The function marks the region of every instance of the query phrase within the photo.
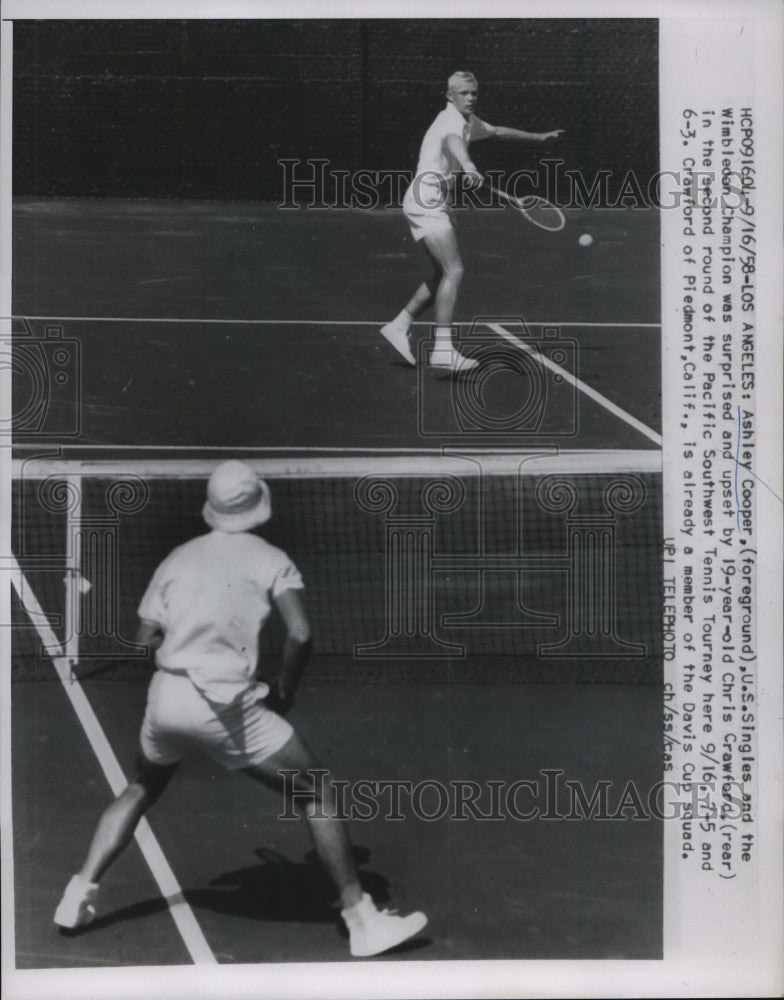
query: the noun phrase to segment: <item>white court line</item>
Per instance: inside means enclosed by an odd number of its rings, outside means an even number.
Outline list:
[[[63,655],[62,647],[50,626],[38,601],[16,560],[12,556],[11,575],[12,585],[35,627],[44,646],[51,657],[56,671],[114,794],[119,795],[128,784],[111,746],[79,682],[71,676],[71,660]],[[172,870],[147,820],[143,817],[137,827],[135,836],[155,880],[168,906],[194,964],[217,964],[217,960],[212,952]]]
[[[9,318],[16,320],[30,320],[37,321],[54,320],[86,322],[167,323],[229,325],[271,325],[338,326],[382,326],[390,320],[387,319],[377,321],[355,320],[276,319],[229,319],[221,318],[209,319],[201,318],[112,317],[78,316],[15,315]],[[592,328],[615,328],[660,329],[661,323],[609,322],[577,322],[528,319],[524,321],[529,325]],[[420,326],[433,326],[434,324],[417,320],[413,325]],[[464,323],[459,325],[467,326],[471,324]]]
[[[486,325],[504,339],[511,343],[542,365],[550,369],[590,398],[657,444],[662,447],[662,436],[637,419],[583,382],[565,369],[556,364],[544,355],[533,349],[527,344],[512,334],[499,324],[487,323]]]

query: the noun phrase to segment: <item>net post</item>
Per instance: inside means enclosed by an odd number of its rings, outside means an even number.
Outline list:
[[[81,509],[82,501],[81,476],[68,475],[66,479],[68,494],[75,499],[73,504],[69,504],[66,522],[66,574],[64,579],[65,589],[65,622],[64,653],[68,663],[68,676],[71,683],[76,680],[75,667],[79,657],[79,629],[81,610],[81,560],[82,556],[81,533]]]

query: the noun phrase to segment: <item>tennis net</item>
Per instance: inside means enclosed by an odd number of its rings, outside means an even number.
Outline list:
[[[307,677],[312,681],[619,681],[657,682],[661,676],[661,484],[657,452],[475,455],[279,461],[249,460],[273,489],[273,518],[259,532],[290,555],[303,574],[314,631],[314,655]],[[128,679],[149,677],[150,666],[133,641],[138,603],[154,570],[172,548],[207,530],[201,518],[207,478],[218,461],[84,462],[32,458],[14,464],[12,530],[15,567],[12,613],[13,680],[53,679],[52,655],[67,657],[74,675]],[[281,626],[273,619],[261,637],[262,672],[274,676]]]

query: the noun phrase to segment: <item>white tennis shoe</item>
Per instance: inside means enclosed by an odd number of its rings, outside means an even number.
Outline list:
[[[396,915],[393,911],[385,910],[379,911],[368,894],[364,894],[361,902],[349,909],[340,912],[348,928],[350,937],[350,952],[353,957],[370,957],[391,949],[421,931],[427,925],[427,918],[424,913],[416,912],[404,917]]]
[[[410,365],[416,366],[417,362],[410,348],[409,333],[393,322],[382,327],[380,331],[382,335]]]
[[[475,368],[480,364],[477,360],[469,358],[461,354],[452,345],[442,347],[436,346],[431,353],[429,357],[429,366],[444,369],[459,373],[464,373]]]
[[[96,917],[95,900],[99,887],[97,883],[88,882],[79,875],[75,875],[71,879],[55,912],[54,922],[61,927],[71,929],[90,924]]]

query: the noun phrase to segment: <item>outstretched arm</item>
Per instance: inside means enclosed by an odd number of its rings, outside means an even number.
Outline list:
[[[518,140],[542,142],[552,138],[559,138],[565,130],[559,129],[543,133],[534,133],[507,127],[496,126],[493,137],[502,140]]]

